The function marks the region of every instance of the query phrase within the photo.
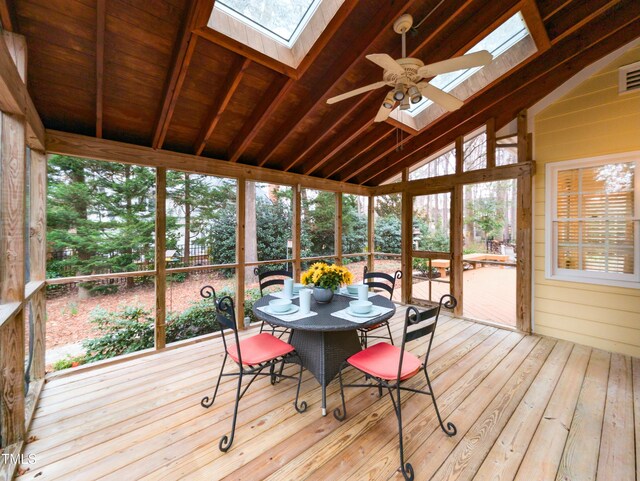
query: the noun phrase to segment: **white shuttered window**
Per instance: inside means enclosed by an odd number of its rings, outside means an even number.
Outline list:
[[[640,252],[639,203],[638,196],[640,182],[638,176],[640,160],[640,151],[627,154],[546,164],[546,276],[554,279],[633,287],[640,287]]]

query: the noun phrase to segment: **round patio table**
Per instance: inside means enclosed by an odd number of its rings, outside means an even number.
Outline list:
[[[392,309],[389,312],[373,317],[362,323],[356,323],[330,315],[332,313],[347,308],[354,298],[337,294],[329,304],[318,304],[312,296],[311,303],[311,311],[317,312],[317,315],[294,321],[285,321],[257,309],[268,305],[269,301],[276,298],[270,295],[262,298],[253,305],[253,313],[257,319],[265,321],[270,324],[291,329],[292,334],[289,342],[294,346],[300,357],[305,368],[311,372],[321,385],[322,391],[322,415],[326,416],[326,387],[338,374],[341,363],[347,358],[361,350],[360,340],[357,331],[360,328],[368,327],[389,319],[396,313],[394,302],[380,295],[368,298],[374,305]],[[299,305],[299,298],[291,300],[294,304]]]

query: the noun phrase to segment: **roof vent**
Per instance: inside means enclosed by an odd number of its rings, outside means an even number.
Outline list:
[[[640,62],[635,62],[635,63],[620,67],[619,70],[619,94],[621,94],[640,91]]]

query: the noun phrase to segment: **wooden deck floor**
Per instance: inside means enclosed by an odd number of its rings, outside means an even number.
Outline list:
[[[213,340],[87,372],[50,380],[44,387],[24,455],[35,454],[36,461],[18,480],[193,480],[327,480],[402,479],[398,472],[397,423],[388,397],[378,399],[375,390],[347,390],[348,419],[342,423],[320,414],[320,388],[306,372],[301,396],[310,406],[305,414],[297,414],[291,405],[296,390],[289,380],[272,387],[265,379],[253,385],[241,404],[235,443],[226,455],[218,451],[218,439],[229,430],[234,381],[224,381],[216,404],[206,411],[198,401],[210,392],[222,358],[221,341]],[[406,453],[416,472],[416,479],[635,480],[637,451],[634,439],[640,425],[640,360],[568,343],[506,331],[462,320],[444,318],[438,329],[429,367],[443,416],[456,424],[459,434],[449,439],[439,430],[429,397],[406,394],[403,404]],[[330,384],[328,406],[331,410],[338,405],[337,383]],[[396,337],[400,328],[400,313],[394,323]],[[424,346],[411,346],[415,353],[424,353]]]

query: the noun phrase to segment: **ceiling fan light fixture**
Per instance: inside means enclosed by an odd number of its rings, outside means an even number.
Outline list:
[[[392,109],[393,107],[395,102],[394,97],[394,91],[390,91],[386,96],[383,102],[383,106],[387,109]]]
[[[404,84],[398,84],[394,90],[393,93],[393,98],[397,101],[402,101],[405,97],[405,88]]]
[[[414,85],[409,88],[407,93],[410,98],[411,102],[411,103],[415,104],[421,101],[422,97],[422,96],[418,88]]]
[[[400,110],[409,110],[410,108],[410,102],[409,97],[405,96],[402,100],[400,106]]]

